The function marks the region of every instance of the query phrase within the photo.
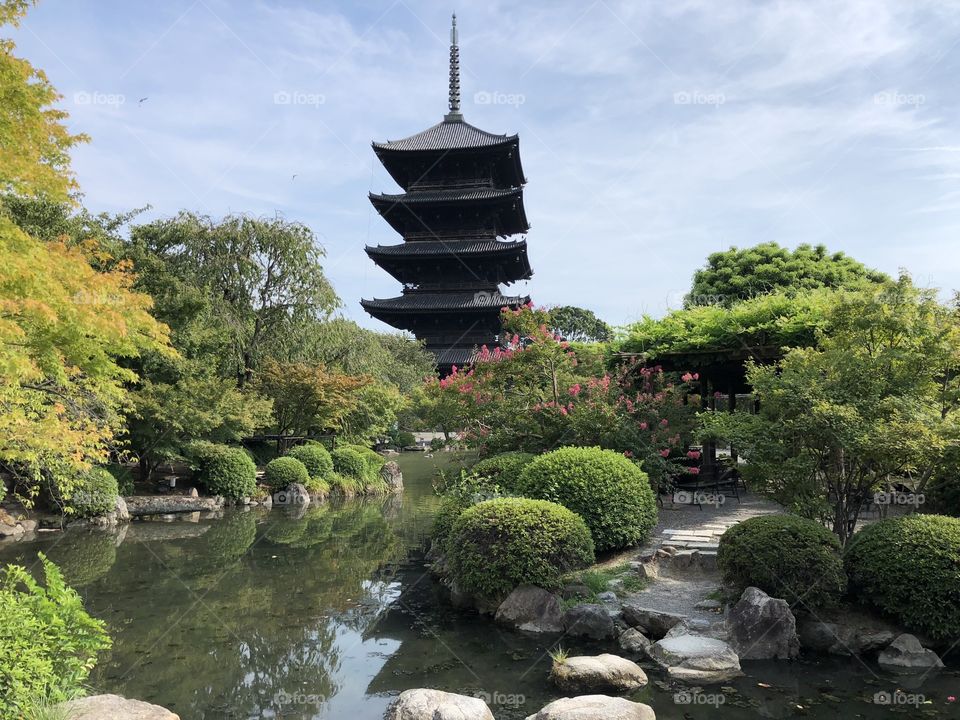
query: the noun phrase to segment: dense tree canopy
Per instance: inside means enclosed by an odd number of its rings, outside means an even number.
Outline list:
[[[726,251],[710,254],[705,267],[695,272],[690,293],[685,299],[685,306],[710,305],[717,304],[727,306],[766,293],[789,290],[806,290],[825,287],[829,288],[854,287],[889,279],[883,274],[870,269],[842,252],[830,253],[824,245],[813,246],[802,244],[792,251],[773,242],[769,242],[742,249],[734,247]]]
[[[224,359],[241,384],[250,380],[262,359],[283,352],[298,327],[329,316],[339,302],[320,265],[323,254],[311,230],[304,225],[281,218],[254,218],[241,215],[229,216],[220,221],[184,212],[174,218],[134,227],[131,240],[131,254],[141,261],[160,261],[166,272],[162,282],[188,285],[200,292],[215,327],[221,330],[229,351]],[[144,284],[156,284],[144,272]]]
[[[862,505],[890,479],[912,477],[922,483],[942,465],[945,447],[957,444],[958,371],[960,363],[960,318],[955,310],[941,305],[933,293],[916,289],[907,277],[872,290],[833,293],[824,328],[818,332],[815,346],[791,348],[777,365],[749,364],[748,379],[760,403],[760,414],[715,412],[702,416],[706,436],[732,441],[749,463],[746,468],[760,485],[788,507],[829,524],[843,542],[851,536]]]
[[[551,330],[569,341],[586,342],[610,342],[613,338],[613,332],[609,325],[600,319],[590,310],[573,306],[560,306],[548,309],[550,321],[549,326]]]

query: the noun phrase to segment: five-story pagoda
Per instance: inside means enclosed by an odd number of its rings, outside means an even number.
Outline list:
[[[518,136],[490,134],[465,122],[460,107],[459,54],[455,14],[451,31],[449,83],[449,110],[442,122],[406,139],[373,144],[374,152],[391,176],[405,191],[401,194],[371,194],[370,199],[377,211],[404,239],[400,244],[365,248],[369,258],[404,285],[402,296],[386,299],[360,300],[363,307],[372,316],[396,328],[412,332],[434,354],[440,373],[447,374],[452,366],[468,363],[478,346],[495,346],[500,332],[500,309],[529,303],[529,297],[503,295],[499,286],[531,277],[525,240],[501,240],[529,230],[523,204],[524,177],[520,160]]]

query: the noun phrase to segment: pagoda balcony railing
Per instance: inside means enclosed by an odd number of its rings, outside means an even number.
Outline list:
[[[404,239],[412,241],[426,240],[441,241],[482,240],[492,240],[497,238],[495,229],[476,228],[460,231],[443,228],[445,229],[430,230],[426,229],[420,230],[409,231],[404,234]]]
[[[422,178],[410,184],[409,191],[424,190],[484,189],[496,187],[492,177],[490,178],[466,178],[462,179],[452,178]]]
[[[440,280],[433,282],[405,283],[403,292],[408,293],[466,292],[470,291],[483,292],[487,294],[498,292],[498,289],[493,281],[482,279],[473,278],[458,281],[454,280]]]

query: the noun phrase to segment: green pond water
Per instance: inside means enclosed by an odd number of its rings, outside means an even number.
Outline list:
[[[552,641],[503,630],[489,619],[451,609],[424,566],[424,551],[437,501],[431,490],[431,474],[450,457],[401,456],[406,488],[402,497],[314,506],[298,514],[285,509],[233,511],[216,520],[134,523],[116,533],[81,531],[45,535],[41,541],[0,546],[0,561],[35,565],[38,550],[59,562],[92,613],[106,621],[115,644],[91,676],[91,692],[112,692],[161,704],[188,720],[267,718],[377,720],[395,695],[408,688],[431,687],[486,697],[498,720],[525,718],[559,695],[547,682]],[[875,665],[852,658],[788,663],[744,662],[745,676],[723,688],[707,687],[682,695],[683,686],[657,686],[666,679],[650,668],[651,685],[630,697],[651,704],[660,719],[960,717],[960,702],[948,703],[948,696],[960,696],[960,672],[954,666],[919,683],[885,674]],[[605,649],[563,640],[566,650],[592,653]],[[886,706],[873,701],[894,695],[899,688],[905,693]]]

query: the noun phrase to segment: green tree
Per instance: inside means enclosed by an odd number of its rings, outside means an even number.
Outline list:
[[[121,426],[127,384],[138,378],[129,365],[142,353],[171,354],[166,329],[150,315],[150,297],[134,291],[129,265],[111,262],[97,244],[76,243],[64,236],[35,237],[19,227],[10,203],[42,201],[51,206],[68,202],[75,185],[69,166],[69,149],[84,137],[70,134],[64,123],[66,114],[50,107],[59,97],[42,73],[13,55],[13,42],[0,40],[0,190],[6,197],[0,208],[0,373],[0,463],[17,475],[28,499],[38,492],[41,482],[53,483],[67,501],[90,465],[106,461]],[[0,2],[0,23],[17,23],[27,8],[26,2]]]
[[[726,251],[710,254],[705,267],[695,272],[690,293],[685,298],[685,306],[720,304],[726,306],[766,293],[784,290],[806,290],[825,287],[829,288],[856,287],[871,283],[879,283],[889,279],[886,275],[871,269],[841,252],[829,253],[824,245],[813,246],[802,244],[792,251],[771,242],[744,249],[733,247]]]
[[[941,465],[946,447],[956,443],[957,370],[960,365],[960,327],[956,310],[940,305],[933,292],[916,289],[906,276],[895,282],[857,292],[837,291],[815,347],[793,348],[775,365],[748,364],[748,380],[760,402],[760,414],[708,412],[702,416],[704,436],[732,441],[748,462],[747,471],[774,497],[799,513],[829,524],[844,544],[853,533],[862,505],[889,480],[909,476],[922,481]]]
[[[277,217],[264,219],[231,214],[218,222],[208,217],[183,212],[174,218],[134,227],[131,241],[131,255],[161,263],[172,278],[193,288],[203,302],[208,328],[217,328],[225,335],[229,350],[224,359],[225,369],[233,373],[240,385],[249,381],[264,357],[283,356],[298,328],[328,316],[339,302],[322,269],[321,260],[324,254],[310,229],[304,225]]]
[[[70,164],[70,149],[88,139],[86,135],[70,133],[66,124],[68,114],[54,106],[62,98],[42,70],[36,69],[27,60],[14,56],[15,44],[8,38],[0,38],[0,192],[26,196],[44,196],[63,201],[78,188]],[[18,26],[31,3],[21,0],[4,0],[0,5],[0,26]]]
[[[600,319],[590,310],[573,306],[561,306],[548,309],[550,321],[549,328],[568,341],[585,342],[610,342],[613,338],[613,332],[609,325]]]
[[[360,401],[360,391],[370,384],[370,378],[363,376],[352,376],[328,370],[322,366],[299,363],[284,363],[268,358],[257,375],[254,386],[264,396],[273,401],[273,411],[277,432],[281,435],[300,435],[315,431],[336,431],[341,429],[345,418],[355,409]]]

